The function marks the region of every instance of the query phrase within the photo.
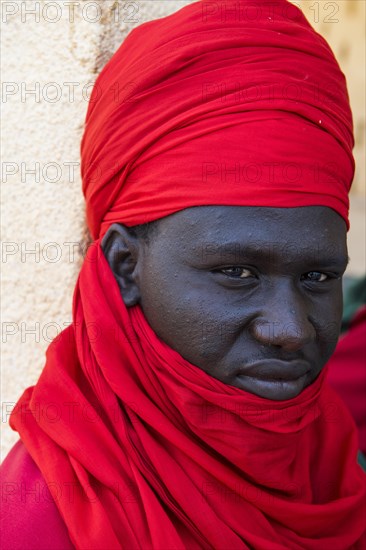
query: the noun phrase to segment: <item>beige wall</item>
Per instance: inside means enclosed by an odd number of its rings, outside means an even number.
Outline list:
[[[3,117],[2,146],[2,242],[3,301],[2,327],[2,452],[6,452],[17,437],[6,424],[8,413],[24,389],[36,382],[44,362],[44,353],[51,339],[70,322],[72,293],[81,260],[78,245],[84,238],[83,204],[79,174],[79,145],[91,84],[102,67],[129,31],[141,22],[165,15],[190,2],[159,0],[129,2],[106,0],[66,2],[60,0],[56,2],[25,0],[11,1],[2,0]],[[311,22],[319,18],[318,28],[331,42],[348,78],[356,125],[358,171],[355,184],[357,196],[354,202],[356,235],[351,234],[351,272],[362,272],[364,268],[361,233],[364,221],[364,142],[365,114],[364,110],[365,74],[362,70],[364,53],[362,27],[365,5],[363,0],[345,0],[327,3],[339,8],[335,16],[320,2],[306,0],[303,4]],[[318,3],[319,14],[313,9]]]

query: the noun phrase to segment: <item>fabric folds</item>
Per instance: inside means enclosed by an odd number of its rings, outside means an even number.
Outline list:
[[[321,205],[332,207],[348,222],[348,193],[354,174],[352,118],[345,78],[326,41],[314,31],[300,10],[286,1],[219,0],[195,2],[164,18],[142,24],[131,32],[98,77],[90,101],[81,149],[83,188],[86,199],[88,224],[94,239],[102,235],[111,223],[120,222],[130,226],[146,223],[190,206],[206,205],[269,206],[279,207]]]
[[[37,385],[25,392],[11,416],[11,426],[17,430],[43,475],[68,528],[71,539],[77,548],[181,549],[185,548],[331,550],[361,549],[364,529],[365,477],[356,462],[357,438],[353,423],[341,400],[326,384],[326,371],[297,397],[287,401],[273,402],[220,382],[186,361],[157,337],[149,326],[138,305],[126,310],[113,275],[98,243],[91,247],[81,272],[74,299],[74,323],[48,348],[46,365]],[[90,301],[90,288],[95,298]]]

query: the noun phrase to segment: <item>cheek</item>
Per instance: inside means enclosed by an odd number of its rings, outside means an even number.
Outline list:
[[[158,276],[150,271],[150,275],[148,279],[144,279],[140,284],[141,304],[144,314],[150,325],[158,336],[176,350],[176,345],[181,345],[189,342],[192,337],[197,340],[200,333],[198,329],[200,318],[194,303],[189,299],[181,286],[174,278],[167,276]]]
[[[336,347],[339,338],[340,330],[340,322],[334,321],[330,321],[326,324],[322,325],[318,333],[318,343],[322,354],[325,358],[325,360],[328,360],[334,351]]]
[[[332,295],[326,304],[322,304],[318,309],[317,315],[315,323],[317,335],[317,342],[321,353],[325,360],[328,360],[334,351],[338,341],[340,332],[342,316],[342,291],[340,287],[339,291],[331,294]]]
[[[209,363],[216,362],[225,354],[230,342],[227,325],[224,320],[225,316],[213,295],[208,289],[196,288],[192,284],[188,285],[180,278],[167,275],[162,276],[152,276],[148,279],[143,280],[140,285],[141,299],[141,306],[148,321],[153,330],[162,340],[192,363],[203,368]]]

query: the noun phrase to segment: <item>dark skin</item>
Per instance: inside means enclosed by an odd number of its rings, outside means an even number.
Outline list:
[[[103,238],[102,247],[120,288],[126,307],[140,304],[150,325],[158,336],[190,362],[224,383],[271,400],[284,400],[293,398],[316,379],[335,349],[339,334],[342,312],[342,276],[347,266],[346,223],[336,212],[326,207],[276,208],[225,206],[204,206],[189,208],[159,220],[156,232],[149,243],[132,235],[129,229],[119,224],[113,224]]]

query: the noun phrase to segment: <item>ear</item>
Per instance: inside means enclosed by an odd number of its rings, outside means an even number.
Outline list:
[[[141,298],[138,283],[138,262],[141,250],[141,244],[138,238],[131,234],[128,228],[122,224],[114,223],[109,228],[102,240],[101,246],[105,256],[113,272],[120,289],[122,297],[126,307],[130,307],[139,303]]]

